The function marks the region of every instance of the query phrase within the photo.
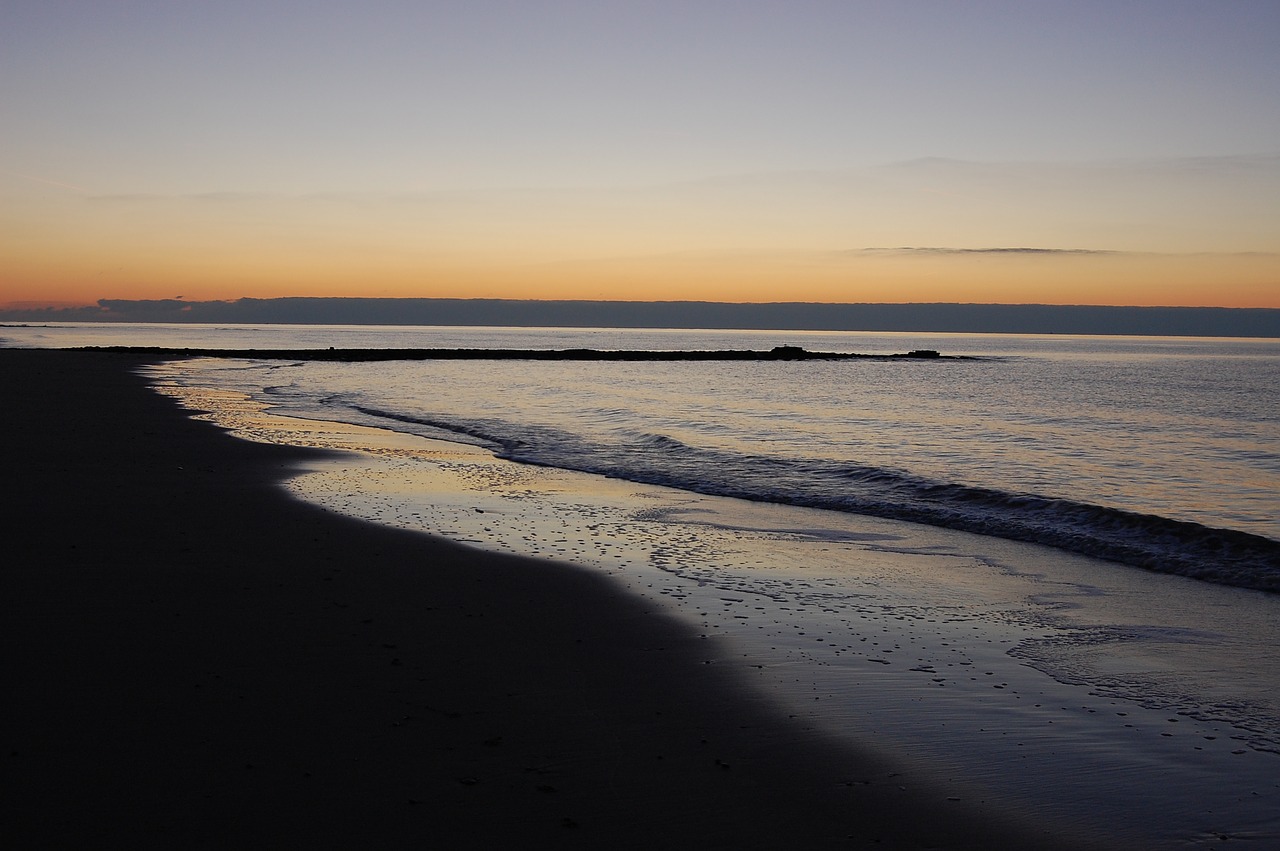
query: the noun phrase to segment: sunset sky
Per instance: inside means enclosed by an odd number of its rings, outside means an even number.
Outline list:
[[[0,14],[0,303],[83,304],[102,298],[223,299],[309,295],[865,302],[1012,302],[1280,307],[1280,4],[1272,0],[985,2],[485,0],[283,0],[7,0]]]

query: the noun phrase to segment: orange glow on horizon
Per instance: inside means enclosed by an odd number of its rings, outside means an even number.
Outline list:
[[[28,181],[0,195],[0,303],[92,305],[101,299],[233,300],[246,297],[392,297],[566,300],[870,303],[975,303],[1280,308],[1280,249],[1265,216],[1249,214],[1202,227],[1175,217],[1162,229],[1139,229],[1123,241],[1124,229],[1072,228],[1064,206],[1038,216],[1011,206],[994,211],[927,208],[932,216],[916,216],[914,207],[869,204],[832,211],[797,190],[792,205],[770,205],[771,194],[748,204],[699,188],[635,193],[432,196],[80,196],[47,194]]]
[[[52,270],[47,263],[8,263],[3,302],[63,306],[96,304],[99,299],[174,299],[203,301],[291,297],[478,298],[554,300],[872,303],[1016,303],[1136,306],[1203,306],[1280,308],[1275,262],[1247,256],[1204,256],[1042,260],[1000,259],[993,263],[964,258],[839,261],[782,257],[654,258],[500,266],[454,262],[435,265],[372,263],[359,259],[319,258],[314,262],[270,257],[249,264],[232,258],[154,258],[151,263],[116,255],[85,269],[68,260]]]

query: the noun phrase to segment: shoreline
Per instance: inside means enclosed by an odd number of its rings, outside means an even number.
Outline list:
[[[978,802],[950,801],[935,783],[780,716],[734,674],[700,665],[697,634],[585,569],[482,552],[419,533],[387,529],[307,505],[277,486],[319,453],[234,439],[152,391],[133,370],[154,358],[98,352],[0,350],[6,489],[5,637],[10,698],[1,829],[16,847],[135,845],[389,847],[444,840],[456,847],[536,846],[652,848],[692,841],[708,847],[1078,847],[1029,814],[985,811]]]

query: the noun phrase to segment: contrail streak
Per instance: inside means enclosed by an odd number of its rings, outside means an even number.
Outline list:
[[[5,171],[4,174],[14,177],[21,178],[35,182],[74,190],[82,192],[90,192],[87,188],[67,183],[46,179],[30,175],[20,173]]]

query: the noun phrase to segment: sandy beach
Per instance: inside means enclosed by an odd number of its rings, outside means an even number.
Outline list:
[[[1028,813],[993,812],[976,800],[954,800],[927,777],[782,717],[733,673],[702,664],[706,642],[653,606],[583,569],[472,550],[446,541],[349,519],[291,498],[277,484],[316,454],[233,439],[147,388],[135,357],[95,353],[6,350],[0,352],[5,457],[3,594],[6,698],[0,828],[9,847],[400,847],[442,842],[447,847],[979,848],[1084,847]]]

